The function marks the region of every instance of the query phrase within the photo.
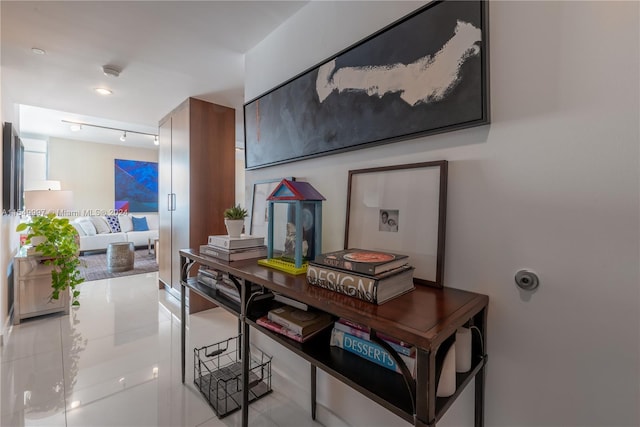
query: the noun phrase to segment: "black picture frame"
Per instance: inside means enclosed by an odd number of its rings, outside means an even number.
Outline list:
[[[326,155],[486,124],[490,122],[488,56],[488,2],[484,0],[463,1],[443,0],[429,3],[372,35],[254,99],[244,104],[245,164],[248,170],[302,159]]]
[[[24,147],[13,125],[9,122],[5,122],[3,126],[2,151],[3,155],[2,198],[2,206],[4,214],[14,213],[20,211],[24,208],[23,198],[24,182],[24,171],[23,167],[24,159]]]
[[[353,170],[349,171],[344,245],[344,249],[356,248],[383,251],[408,255],[410,264],[414,267],[414,284],[443,288],[446,223],[448,161],[444,160],[436,161]],[[395,222],[394,226],[381,224],[381,218],[386,212],[389,223],[393,218]]]

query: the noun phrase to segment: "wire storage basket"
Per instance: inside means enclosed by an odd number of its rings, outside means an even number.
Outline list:
[[[222,418],[241,407],[242,395],[242,364],[240,347],[241,335],[217,343],[199,348],[194,348],[194,383],[213,409],[218,417]],[[271,357],[257,348],[249,356],[249,402],[252,402],[271,392]]]

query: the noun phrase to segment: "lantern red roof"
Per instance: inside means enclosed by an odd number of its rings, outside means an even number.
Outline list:
[[[301,181],[292,181],[283,179],[276,187],[266,200],[290,200],[313,201],[326,200],[310,183]]]

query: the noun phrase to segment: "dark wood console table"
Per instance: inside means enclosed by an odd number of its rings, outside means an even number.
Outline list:
[[[229,263],[200,255],[198,250],[184,249],[179,251],[181,264],[182,352],[182,381],[185,381],[185,324],[186,317],[185,298],[187,289],[215,303],[238,317],[241,336],[241,354],[249,354],[249,327],[254,327],[309,362],[311,366],[311,415],[315,420],[316,392],[316,369],[319,368],[348,385],[417,427],[434,426],[471,380],[475,378],[475,427],[482,427],[484,423],[484,401],[486,354],[486,333],[488,296],[451,288],[437,289],[418,285],[416,290],[381,305],[375,305],[307,284],[304,275],[295,276],[258,265],[255,260],[240,261]],[[415,380],[407,371],[404,375],[370,364],[363,368],[362,359],[336,347],[329,347],[329,331],[301,344],[263,328],[255,323],[258,316],[252,302],[249,283],[261,285],[263,291],[274,291],[334,315],[367,325],[372,329],[372,338],[378,332],[393,336],[417,347]],[[436,397],[437,378],[441,369],[444,350],[454,342],[456,329],[463,326],[473,327],[471,371],[456,374],[457,389],[451,397]],[[192,267],[199,264],[227,273],[238,287],[241,298],[240,305],[218,295],[215,290],[200,284],[189,274]],[[248,426],[248,380],[249,358],[242,357],[242,426]],[[391,356],[398,356],[391,348]]]

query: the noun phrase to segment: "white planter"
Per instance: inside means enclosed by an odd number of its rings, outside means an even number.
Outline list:
[[[225,219],[225,223],[229,237],[235,238],[240,237],[244,226],[244,220],[242,219],[237,220]]]

